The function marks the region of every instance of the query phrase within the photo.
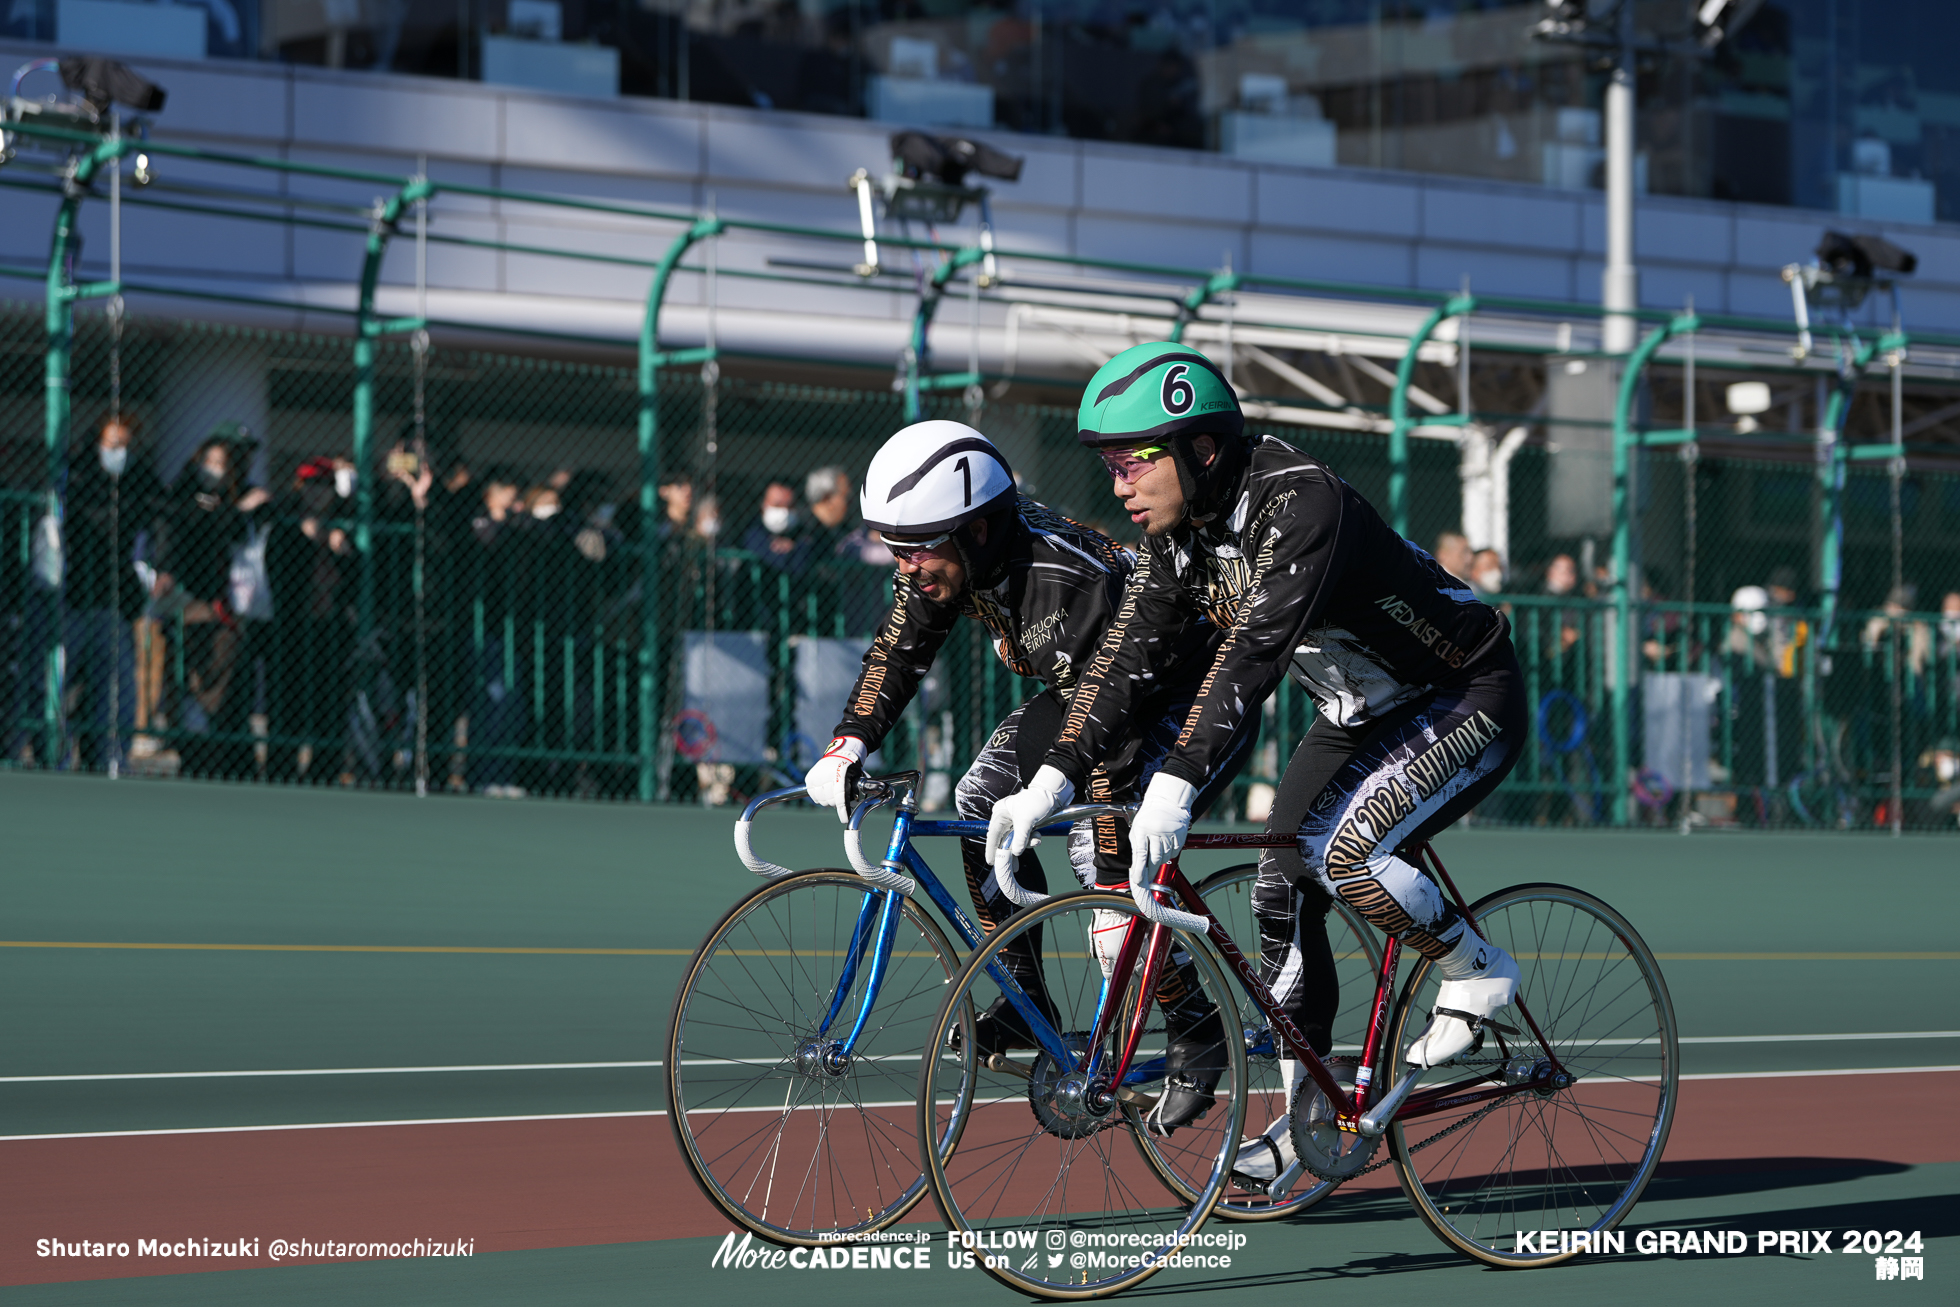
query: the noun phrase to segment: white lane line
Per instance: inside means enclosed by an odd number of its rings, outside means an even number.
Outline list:
[[[394,1067],[296,1069],[8,1076],[0,1077],[0,1084],[18,1083],[280,1077],[531,1071],[584,1069],[659,1068],[666,1064],[661,1060],[511,1064],[488,1064]],[[1679,1037],[1680,1044],[1727,1044],[1905,1040],[1960,1038],[1960,1031],[1913,1031],[1816,1034]],[[682,1066],[744,1065],[769,1067],[783,1065],[783,1059],[683,1058]],[[1593,1045],[1630,1046],[1657,1042],[1647,1039],[1604,1039],[1589,1042]],[[887,1054],[857,1060],[876,1062],[919,1060],[919,1054]],[[1361,1052],[1362,1045],[1336,1044],[1333,1052]]]
[[[543,1064],[494,1064],[353,1068],[252,1070],[9,1076],[0,1078],[0,1084],[50,1082],[106,1081],[409,1074],[459,1072],[502,1072],[583,1069],[658,1068],[666,1064],[662,1060],[551,1063]],[[682,1059],[681,1066],[745,1066],[774,1067],[787,1065],[783,1058]],[[919,1061],[919,1054],[889,1054],[854,1059],[863,1062]]]
[[[0,1142],[126,1137],[407,1126],[650,1117],[670,1115],[665,1109],[635,1111],[386,1120],[64,1133],[0,1135]],[[1960,1072],[1960,1065],[1865,1067],[1788,1071],[1692,1074],[1680,1076],[1680,1080],[1723,1080],[1769,1078],[1851,1076]],[[827,1106],[839,1111],[853,1106],[915,1108],[915,1100],[893,1100],[856,1104],[808,1104],[793,1110],[807,1111]],[[742,1112],[780,1112],[780,1106],[769,1106],[712,1109],[715,1114]],[[1025,1102],[1025,1094],[977,1101],[976,1105]],[[1624,1082],[1658,1079],[1654,1077],[1616,1077]]]
[[[1770,1078],[1883,1075],[1926,1072],[1960,1072],[1960,1065],[1869,1068],[1849,1068],[1826,1070],[1802,1070],[1683,1074],[1679,1080],[1724,1080]]]
[[[633,1068],[656,1068],[665,1064],[660,1061],[608,1061],[535,1064],[497,1064],[354,1068],[250,1070],[19,1076],[0,1077],[0,1083],[103,1081],[358,1075],[416,1074],[421,1073]]]
[[[262,1125],[13,1135],[0,1135],[0,1142],[228,1133],[484,1123],[505,1123],[560,1120],[605,1119],[668,1116],[666,1109],[636,1111],[387,1120]],[[856,1107],[914,1109],[917,1102],[908,1099],[850,1104],[803,1104],[791,1110],[812,1111],[826,1107],[839,1112]],[[701,1109],[701,1115],[721,1115],[737,1113],[781,1112],[780,1104],[759,1106]],[[1023,1094],[976,1101],[975,1106],[1027,1101]]]

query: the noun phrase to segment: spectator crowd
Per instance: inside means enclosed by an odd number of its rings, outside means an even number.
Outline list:
[[[637,752],[637,691],[646,559],[634,480],[597,469],[532,471],[402,442],[386,452],[371,490],[375,561],[366,593],[358,544],[360,469],[338,455],[305,456],[282,471],[277,489],[252,483],[251,469],[266,463],[258,435],[233,422],[214,428],[166,480],[129,422],[109,421],[66,461],[61,516],[34,512],[32,565],[0,591],[0,744],[12,764],[353,785],[411,785],[421,735],[430,786],[494,794],[631,792],[638,769],[604,757]],[[737,528],[724,532],[718,487],[680,471],[662,480],[653,551],[661,588],[657,625],[664,719],[678,708],[675,630],[773,628],[787,592],[799,623],[825,635],[867,635],[883,611],[892,556],[855,517],[854,487],[845,467],[830,465],[766,484]],[[49,653],[56,657],[57,730],[48,732]]]

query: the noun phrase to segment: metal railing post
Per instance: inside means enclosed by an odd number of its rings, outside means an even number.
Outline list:
[[[1663,345],[1675,335],[1698,330],[1701,319],[1693,313],[1677,315],[1648,335],[1628,357],[1614,408],[1612,464],[1613,474],[1612,518],[1613,522],[1614,615],[1615,627],[1608,653],[1613,678],[1611,688],[1613,752],[1613,825],[1625,825],[1630,820],[1631,710],[1632,651],[1639,646],[1633,632],[1635,600],[1631,583],[1631,457],[1641,438],[1632,428],[1632,408],[1642,374]]]

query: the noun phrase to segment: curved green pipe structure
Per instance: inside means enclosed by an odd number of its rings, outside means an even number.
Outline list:
[[[1220,272],[1211,275],[1184,297],[1181,302],[1182,309],[1168,336],[1169,342],[1181,344],[1186,329],[1190,322],[1195,321],[1204,306],[1217,295],[1237,290],[1247,280],[1238,273]]]
[[[400,186],[394,194],[376,205],[367,233],[357,300],[354,357],[355,376],[351,457],[355,467],[356,549],[360,559],[356,650],[366,650],[373,633],[375,597],[375,562],[373,550],[374,478],[370,464],[373,456],[375,367],[379,336],[423,330],[425,324],[421,317],[383,320],[374,312],[374,300],[383,259],[402,217],[413,204],[431,198],[435,189],[426,178],[411,178]]]
[[[1631,653],[1636,646],[1632,635],[1633,599],[1631,588],[1631,459],[1634,446],[1647,442],[1647,436],[1632,429],[1632,408],[1644,371],[1661,348],[1675,336],[1698,330],[1702,320],[1690,312],[1672,318],[1645,337],[1628,358],[1616,401],[1613,419],[1613,496],[1612,500],[1615,627],[1610,640],[1613,763],[1612,782],[1612,822],[1624,826],[1630,818],[1630,685],[1633,672]]]
[[[640,766],[638,786],[640,800],[651,802],[655,795],[658,724],[658,660],[661,580],[659,538],[661,518],[657,495],[661,475],[658,402],[658,377],[661,366],[714,359],[716,350],[709,348],[661,353],[658,348],[659,320],[672,275],[688,250],[697,242],[723,234],[728,224],[717,218],[698,219],[672,241],[656,267],[647,298],[638,347],[638,389],[637,438],[640,467],[639,533],[642,553],[641,594],[641,640],[638,655],[638,731]]]
[[[1615,406],[1613,422],[1613,548],[1615,629],[1610,647],[1615,666],[1613,681],[1614,823],[1623,825],[1631,818],[1631,683],[1635,668],[1634,596],[1632,585],[1632,452],[1637,448],[1689,443],[1698,435],[1694,430],[1634,431],[1632,409],[1646,369],[1663,346],[1674,337],[1702,329],[1707,320],[1693,313],[1682,313],[1649,334],[1628,358]],[[1838,340],[1843,354],[1837,380],[1820,421],[1818,436],[1829,452],[1816,463],[1820,487],[1820,525],[1817,567],[1821,615],[1811,657],[1804,662],[1803,694],[1808,768],[1815,769],[1823,758],[1819,682],[1820,659],[1832,645],[1841,580],[1843,529],[1841,500],[1847,464],[1855,459],[1898,457],[1903,451],[1894,445],[1847,447],[1844,436],[1853,398],[1866,369],[1880,353],[1906,349],[1907,336],[1896,331],[1869,342],[1848,329]]]
[[[647,541],[642,593],[657,600],[660,577],[658,557],[660,442],[657,390],[660,367],[712,358],[712,350],[659,351],[658,319],[672,275],[693,243],[734,229],[855,243],[861,234],[766,223],[728,221],[615,205],[237,155],[20,123],[9,129],[76,146],[65,169],[47,269],[46,442],[50,511],[59,513],[59,485],[71,420],[69,378],[73,345],[73,301],[117,294],[118,283],[73,284],[78,208],[105,165],[140,147],[153,153],[394,187],[370,212],[356,319],[353,453],[360,468],[356,540],[363,557],[359,620],[364,638],[371,633],[374,613],[373,488],[366,466],[373,458],[376,367],[381,336],[425,328],[421,318],[383,319],[373,309],[385,249],[412,205],[444,191],[689,224],[655,267],[639,344],[641,527]],[[1614,691],[1616,821],[1627,816],[1632,615],[1629,483],[1632,447],[1694,438],[1692,433],[1632,433],[1631,404],[1640,376],[1668,338],[1699,326],[1789,331],[1784,321],[1705,316],[1672,318],[1642,344],[1624,378],[1615,415],[1616,658],[1623,670]],[[1848,461],[1900,455],[1894,445],[1846,447],[1841,437],[1858,380],[1880,353],[1905,349],[1905,336],[1895,332],[1870,343],[1853,340],[1822,425],[1834,440],[1829,457],[1819,461],[1822,523],[1819,570],[1823,614],[1819,643],[1829,641],[1842,554],[1841,493]],[[1170,335],[1177,340],[1211,298],[1244,287],[1434,302],[1428,293],[1080,258],[1062,254],[996,252],[997,256],[1199,282],[1180,302],[1183,310]],[[924,390],[949,389],[978,380],[969,374],[924,375],[926,333],[953,277],[985,256],[981,249],[893,238],[888,244],[944,254],[913,314],[907,412],[916,419]],[[1406,535],[1410,417],[1406,403],[1420,349],[1445,319],[1470,312],[1480,301],[1458,294],[1433,307],[1405,349],[1392,394],[1390,520]],[[651,798],[657,729],[658,603],[645,604],[641,658],[641,793]],[[61,594],[51,594],[43,726],[48,757],[60,747],[57,655]],[[1599,311],[1594,307],[1483,296],[1481,307],[1581,316]],[[564,255],[648,266],[644,259],[618,259],[566,251]],[[286,222],[283,214],[230,214]],[[561,252],[509,245],[512,250],[543,255]],[[469,241],[470,246],[501,247],[501,243]],[[1460,423],[1461,415],[1430,420]],[[1815,704],[1814,681],[1805,697]]]
[[[61,489],[72,414],[70,366],[72,362],[75,300],[115,296],[121,289],[117,281],[77,284],[73,279],[80,205],[98,173],[106,166],[117,166],[123,155],[140,146],[140,141],[119,137],[111,139],[96,138],[73,158],[56,215],[46,275],[46,317],[44,452],[46,457],[47,515],[59,524],[62,512]],[[42,758],[45,766],[55,768],[62,751],[60,650],[64,639],[64,587],[58,583],[44,592],[43,618],[46,643],[42,651]]]
[[[983,262],[991,252],[978,245],[958,248],[935,269],[915,308],[906,364],[905,416],[908,424],[922,420],[922,388],[938,390],[961,388],[978,383],[981,377],[976,373],[950,374],[923,380],[921,375],[928,357],[927,336],[931,322],[944,296],[946,286],[960,269]]]
[[[1391,426],[1389,448],[1390,475],[1388,515],[1392,528],[1406,539],[1408,532],[1409,433],[1412,424],[1408,411],[1408,393],[1421,348],[1445,320],[1471,313],[1478,303],[1474,296],[1461,293],[1450,297],[1432,310],[1409,338],[1407,348],[1399,364],[1390,398]]]

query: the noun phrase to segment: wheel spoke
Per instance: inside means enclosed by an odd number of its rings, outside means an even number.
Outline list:
[[[1127,900],[1088,892],[1060,896],[1009,921],[964,965],[933,1038],[946,1038],[958,1003],[984,1010],[1001,992],[985,968],[1014,941],[1039,925],[1047,934],[1040,974],[1071,1056],[1059,1062],[1045,1051],[1022,1050],[1009,1054],[1028,1076],[983,1072],[958,1145],[927,1163],[934,1196],[949,1224],[958,1231],[1017,1238],[1045,1229],[1066,1228],[1099,1234],[1083,1251],[1103,1257],[1105,1265],[1048,1267],[1044,1249],[1028,1249],[980,1270],[1021,1291],[1047,1297],[1110,1293],[1154,1274],[1159,1264],[1116,1264],[1118,1258],[1170,1251],[1179,1235],[1194,1232],[1209,1214],[1225,1183],[1225,1157],[1243,1117],[1244,1062],[1239,1042],[1228,1038],[1216,1103],[1204,1116],[1165,1139],[1146,1138],[1138,1129],[1135,1109],[1121,1100],[1099,1109],[1096,1088],[1078,1074],[1102,994],[1101,971],[1089,946],[1091,913],[1099,907],[1135,915]],[[1140,992],[1141,958],[1125,992],[1108,998],[1116,1015],[1098,1053],[1112,1067],[1140,1005],[1146,1023],[1133,1065],[1162,1060],[1170,1035],[1155,996]],[[949,1058],[934,1058],[922,1067],[919,1097],[922,1137],[942,1137],[960,1074]],[[1206,951],[1190,955],[1191,1011],[1216,1010],[1228,1031],[1236,1008],[1223,971]],[[1162,1082],[1130,1086],[1145,1095],[1162,1093]]]
[[[1484,936],[1517,957],[1521,971],[1520,997],[1571,1083],[1525,1091],[1392,1127],[1395,1160],[1424,1220],[1447,1244],[1495,1265],[1562,1259],[1516,1251],[1519,1232],[1607,1229],[1623,1219],[1651,1175],[1671,1121],[1678,1061],[1672,1012],[1657,965],[1623,919],[1590,895],[1548,885],[1502,891],[1474,907]],[[1485,1060],[1481,1065],[1516,1082],[1549,1073],[1538,1045],[1528,1037],[1501,1045],[1511,1062]],[[1415,1011],[1426,1011],[1437,980],[1426,965],[1407,992],[1397,1020],[1406,1025]]]
[[[877,1229],[902,1217],[925,1193],[912,1127],[912,1077],[958,959],[938,929],[914,902],[902,903],[889,965],[863,1031],[845,1059],[828,1061],[822,1054],[850,1031],[865,996],[871,966],[868,948],[840,1004],[837,993],[868,891],[859,878],[838,871],[794,875],[761,889],[733,911],[698,953],[676,1002],[667,1069],[671,1118],[688,1165],[712,1201],[735,1221],[782,1243],[830,1243],[838,1233]],[[838,1010],[827,1031],[821,1027],[835,1002]]]

